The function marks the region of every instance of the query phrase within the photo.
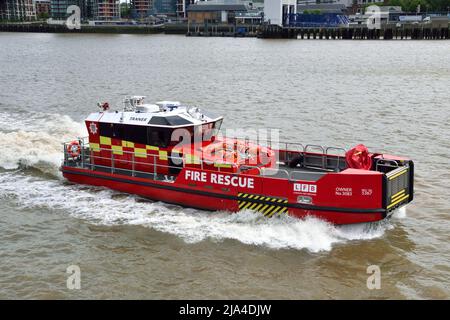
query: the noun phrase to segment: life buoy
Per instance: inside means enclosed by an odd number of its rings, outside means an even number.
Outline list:
[[[69,144],[68,148],[68,152],[72,158],[76,158],[80,155],[81,151],[81,149],[80,145],[78,141],[73,141]]]

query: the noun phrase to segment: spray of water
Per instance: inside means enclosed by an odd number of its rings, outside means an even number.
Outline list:
[[[10,170],[22,167],[32,167],[46,173],[58,175],[58,168],[62,159],[62,143],[81,136],[86,136],[87,132],[83,124],[73,121],[69,116],[40,114],[23,116],[4,114],[0,114],[0,167],[4,169]]]

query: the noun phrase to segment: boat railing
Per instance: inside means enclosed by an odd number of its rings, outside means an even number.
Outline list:
[[[78,167],[110,173],[124,173],[130,176],[137,177],[150,177],[155,180],[157,179],[172,180],[176,176],[173,172],[181,171],[182,168],[178,166],[167,165],[158,163],[157,161],[159,157],[158,155],[145,155],[153,159],[149,162],[136,161],[135,157],[141,153],[138,153],[123,151],[122,154],[128,154],[131,156],[131,160],[120,158],[122,159],[117,159],[114,154],[114,151],[110,149],[100,148],[96,149],[96,151],[106,151],[112,154],[110,157],[105,157],[98,155],[94,155],[93,149],[85,147],[80,150],[79,162],[71,158],[66,149],[64,163],[67,166],[71,166]],[[168,169],[166,174],[161,174],[161,168]],[[137,167],[142,168],[148,167],[148,170],[138,170]],[[111,165],[104,165],[105,162]],[[172,174],[170,171],[172,169]]]
[[[168,155],[164,157],[176,165],[162,164],[157,161],[161,159],[160,155],[126,151],[120,151],[121,155],[127,155],[130,159],[119,158],[115,157],[115,152],[113,149],[97,147],[91,148],[86,138],[77,138],[81,151],[76,160],[69,153],[68,147],[71,142],[63,143],[64,149],[64,165],[85,168],[93,170],[97,169],[104,172],[113,173],[125,173],[131,176],[137,176],[146,177],[150,176],[154,179],[162,178],[171,180],[175,176],[184,168],[193,168],[192,165],[199,165],[202,170],[206,167],[217,165],[214,170],[221,172],[230,172],[223,170],[222,165],[226,162],[215,162],[208,160],[199,160],[192,163],[186,163],[184,157]],[[110,155],[106,157],[94,154],[94,151],[105,151]],[[147,162],[136,160],[141,156],[150,157],[151,160]],[[251,167],[251,169],[257,169],[259,174],[261,174],[260,167]],[[145,168],[148,167],[148,170],[138,170],[135,168]],[[238,166],[239,171],[246,166]],[[161,174],[165,169],[168,174]],[[124,168],[120,166],[128,166],[128,168]],[[105,162],[111,165],[104,165]]]
[[[346,150],[343,147],[326,146],[311,144],[303,145],[305,144],[299,143],[281,141],[275,142],[270,139],[255,139],[247,137],[236,137],[235,139],[239,140],[243,140],[247,142],[251,142],[259,144],[264,144],[269,147],[272,147],[274,144],[278,149],[283,150],[288,150],[306,152],[309,147],[315,146],[321,149],[322,152],[327,153],[327,151],[331,150],[344,151],[344,154]],[[281,149],[282,146],[285,149]]]
[[[180,165],[162,164],[158,162],[161,156],[154,154],[146,154],[137,152],[121,151],[121,155],[128,155],[130,159],[119,158],[115,157],[114,149],[104,148],[91,148],[87,138],[77,138],[80,144],[81,150],[78,161],[73,160],[69,154],[68,147],[69,143],[64,143],[64,165],[79,167],[111,173],[123,173],[135,177],[151,177],[155,179],[173,180],[184,167],[192,168],[189,163],[186,163],[182,157],[169,155],[166,156],[167,160],[171,160],[171,163]],[[251,174],[281,179],[287,179],[291,181],[300,180],[295,176],[304,175],[305,171],[293,170],[287,170],[280,168],[271,168],[242,164],[238,166],[238,174],[249,175],[246,171],[253,170],[258,172]],[[202,170],[207,166],[218,164],[223,164],[205,160],[199,159],[195,164],[200,166]],[[106,151],[111,155],[107,157],[94,154],[94,149],[97,151]],[[140,155],[147,157],[151,157],[151,161],[145,162],[136,159]],[[308,174],[315,175],[323,175],[323,168],[321,172],[308,171]],[[213,169],[219,172],[224,171],[220,165]],[[313,145],[307,145],[304,149],[308,150],[312,149]],[[168,174],[159,174],[165,170]],[[323,167],[324,160],[320,158]],[[333,171],[326,168],[325,171]],[[105,162],[111,165],[104,165]],[[148,167],[148,170],[141,169]],[[315,170],[318,167],[313,166]]]
[[[394,170],[400,167],[401,166],[398,161],[389,159],[380,158],[375,161],[375,171],[378,171],[386,173],[390,171]]]
[[[304,151],[304,145],[300,143],[284,142],[274,142],[270,139],[254,139],[247,137],[236,137],[237,140],[242,140],[248,143],[250,142],[258,144],[262,144],[270,148],[274,148],[274,144],[279,149],[283,146],[284,146],[284,150],[288,151],[286,150],[292,149],[292,151],[297,151],[299,152]]]
[[[305,180],[305,175],[309,177],[315,177],[312,179],[308,178],[307,180],[315,180],[319,177],[324,175],[324,172],[316,171],[317,172],[311,171],[289,170],[277,168],[269,168],[263,167],[259,169],[261,177],[262,176],[278,179],[282,179],[286,180],[293,181]],[[252,168],[257,168],[256,166]]]
[[[252,143],[263,144],[270,148],[276,147],[281,155],[279,161],[285,162],[289,162],[297,156],[302,155],[303,157],[303,166],[309,168],[319,168],[330,171],[338,171],[344,169],[346,166],[345,157],[346,149],[339,147],[326,147],[321,145],[309,144],[305,145],[301,143],[283,142],[274,142],[269,139],[252,139],[248,137],[238,138],[235,139],[243,140],[247,143],[252,142]]]

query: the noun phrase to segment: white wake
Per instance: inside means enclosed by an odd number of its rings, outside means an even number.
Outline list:
[[[0,198],[6,198],[15,202],[19,208],[45,208],[55,211],[60,211],[73,217],[87,220],[94,224],[109,225],[140,225],[179,236],[189,243],[206,240],[221,241],[228,239],[233,239],[245,244],[261,246],[277,249],[306,249],[312,252],[327,251],[331,250],[333,245],[349,241],[369,239],[381,237],[387,229],[392,227],[389,222],[374,224],[351,225],[338,227],[314,218],[309,218],[301,220],[286,216],[279,218],[268,219],[250,211],[245,211],[234,214],[226,212],[209,212],[169,205],[163,203],[142,201],[139,197],[123,194],[105,189],[68,184],[58,179],[50,180],[40,177],[30,176],[18,171],[0,173]]]
[[[62,143],[80,137],[88,135],[83,123],[73,121],[69,116],[41,114],[27,114],[23,116],[6,114],[0,114],[0,167],[9,170],[21,167],[33,167],[46,173],[58,175],[58,168],[61,162],[63,156],[62,151]]]

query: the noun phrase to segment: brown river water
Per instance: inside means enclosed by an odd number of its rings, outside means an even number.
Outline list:
[[[449,154],[450,150],[450,41],[386,41],[276,40],[227,38],[192,38],[162,35],[89,35],[0,33],[0,298],[55,299],[84,298],[209,299],[246,298],[269,299],[450,298],[450,195],[448,189],[450,182]],[[225,212],[207,212],[170,205],[104,189],[68,184],[57,171],[62,157],[61,142],[85,135],[82,119],[96,109],[96,102],[105,100],[118,107],[126,94],[147,95],[147,101],[178,100],[225,115],[225,128],[272,128],[281,130],[281,137],[287,141],[349,147],[363,142],[372,150],[408,156],[416,163],[415,200],[388,220],[379,223],[336,227],[315,219],[262,219],[247,211],[232,215]],[[377,265],[381,272],[381,289],[369,290],[367,286],[367,267]],[[66,268],[77,265],[81,273],[81,289],[68,289]]]

